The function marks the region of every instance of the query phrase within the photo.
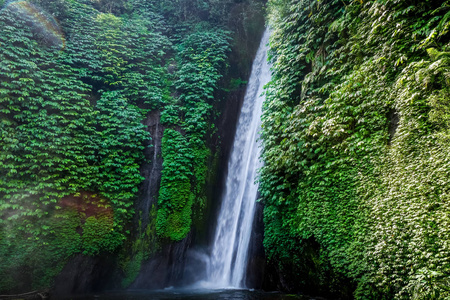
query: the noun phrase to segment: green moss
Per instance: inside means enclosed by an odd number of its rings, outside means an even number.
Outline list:
[[[125,274],[123,279],[121,283],[122,287],[125,288],[129,287],[131,285],[138,275],[140,270],[144,255],[143,252],[138,252],[137,254],[130,259],[122,263],[127,266],[123,269]]]
[[[121,284],[123,288],[128,288],[133,282],[139,274],[143,262],[160,249],[161,242],[156,232],[157,212],[156,206],[154,204],[150,211],[149,218],[150,222],[147,226],[144,231],[141,231],[142,225],[139,221],[139,232],[137,238],[132,241],[132,245],[129,247],[124,247],[119,256],[119,265],[124,274]]]

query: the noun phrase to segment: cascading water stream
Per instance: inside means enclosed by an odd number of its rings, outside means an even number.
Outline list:
[[[227,287],[238,288],[244,287],[245,276],[248,256],[248,250],[255,210],[255,205],[258,187],[255,183],[257,169],[262,165],[259,160],[260,150],[258,140],[261,123],[262,104],[264,99],[262,95],[264,85],[271,79],[270,67],[267,61],[267,45],[270,33],[266,29],[253,64],[252,69],[239,119],[233,146],[228,164],[228,174],[226,180],[225,192],[222,201],[222,205],[219,215],[215,237],[207,271],[206,281],[210,287],[221,288]]]

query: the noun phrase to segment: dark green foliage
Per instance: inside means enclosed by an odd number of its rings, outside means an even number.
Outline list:
[[[144,130],[144,126],[139,122],[142,118],[138,108],[132,105],[128,104],[126,98],[122,98],[119,93],[114,91],[110,92],[104,92],[96,104],[97,112],[97,132],[101,138],[99,141],[100,146],[98,150],[98,170],[97,179],[104,184],[95,189],[101,191],[114,204],[115,210],[115,217],[118,219],[129,219],[133,212],[131,209],[132,205],[131,201],[123,202],[124,199],[133,199],[138,190],[137,186],[142,180],[139,170],[143,147],[142,142],[148,138],[148,133]]]
[[[73,0],[32,0],[9,2],[0,12],[0,256],[0,273],[12,276],[0,276],[0,291],[12,292],[48,287],[69,258],[75,254],[100,255],[105,252],[118,253],[120,266],[125,276],[122,284],[127,287],[138,274],[141,262],[157,251],[164,242],[183,239],[202,215],[206,205],[206,188],[215,149],[208,144],[215,133],[215,107],[220,99],[215,95],[227,66],[226,62],[230,47],[230,32],[225,28],[236,26],[228,9],[237,5],[242,6],[240,17],[245,18],[249,6],[254,14],[261,5],[248,0],[238,4],[233,1]],[[143,163],[145,146],[149,144],[150,137],[143,123],[149,112],[159,110],[165,130],[162,145],[164,162],[158,204],[152,208],[149,224],[130,239],[130,220],[135,213],[133,209],[141,181],[140,168]]]
[[[3,255],[0,269],[2,274],[12,273],[11,277],[1,276],[0,290],[4,291],[48,286],[70,256],[79,252],[92,255],[105,251],[114,252],[126,238],[124,226],[133,214],[133,202],[142,179],[138,171],[142,162],[144,145],[150,137],[141,123],[147,111],[161,106],[168,97],[163,55],[170,44],[152,21],[130,17],[125,19],[109,14],[103,14],[80,2],[55,1],[39,3],[35,5],[24,2],[9,5],[0,12],[0,135],[0,217],[2,229],[1,253],[11,253]],[[61,28],[52,33],[39,22],[53,10],[62,19]],[[80,196],[98,192],[106,202],[89,202],[90,196]],[[27,280],[23,279],[22,267],[34,274]],[[91,203],[90,212],[79,211],[86,203]],[[104,216],[103,207],[108,207],[108,214]],[[20,4],[27,5],[28,10],[21,9]]]
[[[363,299],[435,299],[448,297],[448,276],[450,269],[448,262],[448,190],[448,139],[448,49],[449,3],[440,1],[306,1],[269,1],[269,14],[274,31],[271,42],[274,77],[268,88],[263,118],[264,159],[265,165],[261,171],[260,186],[265,208],[266,237],[265,244],[268,256],[283,268],[297,266],[292,272],[301,280],[311,278],[303,256],[289,256],[289,252],[303,253],[305,242],[313,237],[320,245],[319,259],[333,268],[332,281],[350,278],[358,285],[354,296]]]
[[[176,240],[180,240],[185,237],[190,230],[193,210],[200,217],[206,203],[206,188],[209,162],[211,158],[211,152],[207,144],[208,136],[214,132],[211,124],[212,104],[214,98],[213,94],[221,77],[220,71],[224,65],[228,48],[228,41],[225,32],[218,30],[214,32],[206,31],[195,32],[187,36],[180,45],[177,54],[178,63],[181,67],[177,70],[174,85],[179,96],[179,110],[173,105],[166,108],[161,117],[161,121],[169,125],[180,125],[184,135],[173,129],[166,129],[162,142],[162,153],[164,161],[161,183],[161,188],[159,192],[157,230],[160,236]],[[181,119],[175,114],[181,114]]]

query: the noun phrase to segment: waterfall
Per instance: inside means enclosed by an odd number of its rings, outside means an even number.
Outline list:
[[[228,164],[228,173],[214,240],[207,270],[207,281],[211,287],[221,288],[225,287],[242,288],[244,285],[248,254],[248,250],[254,216],[258,185],[255,182],[257,169],[262,166],[259,160],[260,152],[260,146],[258,141],[261,122],[262,104],[264,99],[262,95],[263,87],[270,79],[271,74],[269,65],[267,61],[267,45],[270,33],[266,29],[253,64],[252,69],[239,119],[234,141]]]

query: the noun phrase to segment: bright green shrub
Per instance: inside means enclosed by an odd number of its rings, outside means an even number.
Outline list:
[[[191,185],[190,178],[192,175],[192,156],[188,147],[186,139],[181,133],[172,129],[165,129],[162,141],[162,155],[164,160],[161,183],[158,200],[158,207],[156,228],[158,235],[175,240],[180,240],[185,237],[190,230],[191,220],[191,211],[193,199],[193,195],[191,191]]]

